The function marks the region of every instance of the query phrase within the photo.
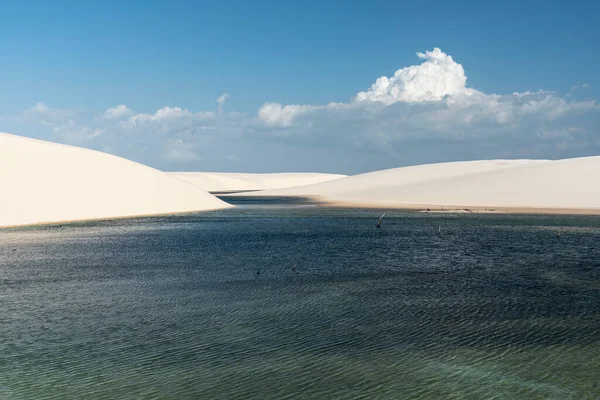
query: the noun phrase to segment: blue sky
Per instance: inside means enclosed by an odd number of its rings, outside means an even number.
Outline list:
[[[0,1],[0,130],[107,151],[164,169],[242,171],[318,170],[351,173],[416,163],[494,157],[552,158],[600,153],[597,100],[600,94],[599,64],[600,58],[600,5],[591,1],[514,1],[492,2],[468,1],[149,1]],[[464,98],[464,90],[440,92],[431,98],[413,97],[405,80],[398,83],[405,94],[391,100],[375,95],[357,105],[356,94],[368,90],[379,76],[392,77],[396,70],[438,60],[415,55],[438,48],[464,68],[467,88],[475,90],[479,97],[467,96],[472,100],[448,103],[448,97]],[[438,126],[417,124],[415,113],[434,112],[451,107],[456,111]],[[156,114],[163,106],[184,111],[169,114],[169,120],[155,118],[126,129],[124,119]],[[101,121],[105,111],[121,104],[129,110],[111,123]],[[291,118],[264,114],[263,105],[275,103]],[[535,115],[520,109],[524,102],[535,102]],[[319,108],[332,102],[343,104],[350,110]],[[515,93],[531,93],[526,97],[494,99],[492,95],[506,96]],[[490,112],[502,113],[511,108],[509,119]],[[464,125],[453,125],[457,118],[466,121]],[[219,106],[218,97],[226,93],[226,99]],[[472,116],[474,109],[489,111]]]

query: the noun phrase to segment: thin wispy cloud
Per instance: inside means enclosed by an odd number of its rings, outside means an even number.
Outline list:
[[[38,122],[47,125],[55,126],[67,122],[78,114],[78,110],[72,109],[66,109],[52,108],[41,102],[38,102],[32,107],[22,111],[16,118],[16,119],[27,122]]]
[[[227,93],[225,93],[223,94],[217,98],[218,108],[218,112],[222,112],[223,110],[224,105],[226,101],[229,96]]]

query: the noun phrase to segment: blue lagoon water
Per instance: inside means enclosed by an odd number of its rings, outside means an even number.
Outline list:
[[[0,230],[0,399],[371,399],[600,399],[600,218],[591,216],[459,215],[388,211],[381,229],[375,229],[379,210],[333,209],[292,202],[267,202],[238,198],[239,209],[182,216],[109,221]]]

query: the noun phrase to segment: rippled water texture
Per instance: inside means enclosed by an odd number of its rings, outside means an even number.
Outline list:
[[[254,207],[248,200],[240,209],[187,216],[114,221],[0,231],[0,399],[281,399],[378,398],[401,399],[600,399],[600,219],[596,217],[477,215],[437,215],[391,211],[384,217],[382,229],[374,229],[380,212],[371,210],[344,210],[294,205]]]

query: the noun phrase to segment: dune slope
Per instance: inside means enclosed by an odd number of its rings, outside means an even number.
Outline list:
[[[496,160],[433,164],[392,169],[363,174],[321,184],[256,193],[256,195],[287,196],[317,196],[326,201],[333,202],[389,206],[415,205],[461,207],[493,207],[543,209],[600,209],[600,185],[595,183],[600,175],[600,157],[586,157],[554,161],[542,160]]]
[[[0,227],[53,222],[122,217],[200,211],[231,207],[231,206],[195,186],[169,176],[161,171],[121,158],[100,152],[21,137],[0,132],[0,186],[2,193],[0,197]]]
[[[261,192],[254,195],[267,196],[297,196],[304,195],[329,197],[344,196],[350,196],[363,192],[366,197],[374,190],[383,189],[390,189],[413,184],[438,181],[461,176],[511,168],[537,163],[544,163],[549,161],[542,160],[538,161],[524,160],[486,160],[482,161],[471,161],[429,164],[395,168],[360,174],[330,182],[278,190]]]
[[[329,181],[346,177],[346,175],[314,173],[267,173],[263,174],[241,173],[220,173],[198,172],[168,172],[168,174],[185,180],[201,188],[210,192],[226,192],[276,189],[306,185]]]

